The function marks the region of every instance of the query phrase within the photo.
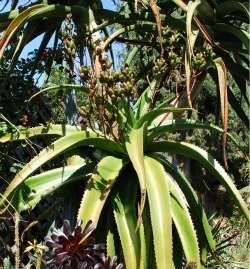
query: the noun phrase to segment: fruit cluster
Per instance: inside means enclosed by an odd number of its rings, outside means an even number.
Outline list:
[[[112,63],[107,56],[102,53],[99,56],[99,60],[101,64],[101,69],[99,77],[97,77],[91,68],[85,65],[79,68],[79,75],[83,82],[87,87],[89,101],[87,105],[81,107],[82,116],[90,121],[97,123],[102,124],[101,129],[105,128],[107,134],[109,130],[112,132],[111,124],[117,119],[117,112],[119,107],[119,103],[122,98],[128,98],[128,100],[132,100],[135,93],[135,84],[134,75],[132,71],[129,67],[125,66],[118,71],[111,70]]]
[[[75,59],[76,55],[76,47],[75,40],[77,36],[77,34],[74,30],[75,27],[74,26],[72,19],[72,14],[70,13],[71,14],[67,14],[67,16],[64,22],[64,27],[61,31],[61,35],[64,43],[64,47],[66,54],[66,60],[70,60],[72,61]]]
[[[210,60],[215,58],[216,56],[211,45],[205,42],[201,50],[199,51],[196,50],[192,59],[192,65],[193,69],[201,71],[202,70],[206,67],[207,64]]]
[[[168,27],[164,27],[162,33],[162,37],[160,41],[164,49],[164,53],[161,57],[156,60],[155,65],[153,69],[154,74],[158,77],[162,76],[165,72],[170,74],[172,69],[180,68],[180,64],[181,64],[184,53],[184,39],[180,33],[178,31],[174,30],[167,26]]]

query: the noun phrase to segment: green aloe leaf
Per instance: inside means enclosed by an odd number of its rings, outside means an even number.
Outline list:
[[[182,245],[186,258],[186,263],[194,263],[200,269],[200,259],[198,241],[193,223],[191,217],[186,200],[185,201],[184,195],[179,186],[175,183],[173,178],[167,173],[169,187],[170,189],[171,215],[178,232]]]
[[[139,268],[140,258],[140,249],[141,251],[139,232],[136,228],[137,219],[136,214],[136,202],[138,186],[139,185],[134,182],[134,178],[127,178],[127,175],[123,175],[119,180],[119,185],[115,190],[113,200],[113,209],[119,235],[122,247],[126,268]]]
[[[142,214],[146,199],[146,181],[145,183],[146,178],[144,160],[144,141],[146,125],[145,123],[141,128],[137,129],[132,129],[129,134],[128,139],[129,140],[125,143],[127,151],[127,152],[135,170],[137,174],[139,180],[141,192],[141,212],[139,212],[138,217],[138,226],[141,220]]]
[[[125,127],[130,128],[134,126],[135,120],[134,114],[132,110],[128,101],[123,96],[121,99],[121,107],[118,111],[118,119],[121,118],[121,122],[120,123]]]
[[[89,182],[84,193],[79,209],[78,214],[78,219],[87,220],[92,220],[95,227],[96,227],[103,207],[108,196],[112,188],[112,187],[120,173],[125,164],[122,160],[111,156],[107,156],[102,159],[97,165],[95,171],[93,172]]]
[[[163,167],[159,162],[148,156],[144,157],[146,176],[147,195],[149,203],[153,236],[155,254],[157,269],[173,268],[172,249],[172,230],[171,209],[170,195],[167,176]]]
[[[188,4],[188,8],[186,18],[186,26],[187,40],[188,50],[190,55],[194,54],[193,53],[193,50],[195,42],[197,35],[197,33],[194,33],[194,29],[195,30],[192,25],[192,22],[195,11],[200,4],[201,4],[201,0],[196,0],[195,2],[189,1]]]
[[[21,127],[23,128],[16,127],[15,131],[11,133],[8,133],[1,137],[0,138],[0,143],[3,143],[16,140],[23,140],[36,137],[43,136],[64,136],[69,134],[74,133],[80,130],[80,127],[68,125],[66,124],[51,124],[38,126],[37,127],[25,128]]]
[[[37,30],[39,26],[36,22],[32,21],[33,22],[29,22],[27,26],[26,26],[22,35],[15,49],[14,53],[12,57],[11,66],[8,71],[10,72],[14,66],[16,66],[17,61],[23,49],[28,42],[30,38]]]
[[[32,68],[30,73],[30,77],[33,77],[35,73],[36,69],[38,65],[41,60],[41,56],[43,52],[46,48],[47,47],[50,40],[55,32],[55,28],[53,28],[51,29],[45,33],[39,47],[36,58],[34,60]],[[13,64],[13,59],[11,64],[12,66]],[[35,21],[31,21],[35,23],[37,22]]]
[[[35,205],[48,195],[63,185],[78,180],[87,179],[88,175],[93,171],[95,165],[93,163],[83,166],[75,165],[54,169],[28,178],[21,184],[19,186],[12,198],[11,202],[18,212],[28,209]]]
[[[91,131],[80,131],[60,138],[47,148],[44,149],[35,157],[27,164],[22,169],[9,184],[3,195],[3,197],[0,201],[0,207],[9,196],[24,180],[35,172],[38,168],[54,158],[76,147],[81,146],[96,146],[105,150],[109,150],[113,152],[117,150],[119,151],[119,146],[112,141],[102,137],[95,132]]]
[[[202,0],[200,5],[197,6],[195,14],[199,16],[206,25],[210,25],[210,24],[215,22],[216,18],[215,16],[214,9],[211,5],[209,0]]]
[[[194,109],[188,108],[178,108],[168,107],[170,108],[159,109],[155,109],[145,114],[140,118],[138,119],[134,125],[134,128],[137,129],[142,127],[146,122],[150,125],[157,117],[163,114],[170,113],[170,112],[175,113],[182,113],[186,111],[195,111]]]
[[[147,113],[150,105],[152,96],[153,96],[153,92],[157,84],[157,81],[155,80],[153,80],[150,84],[138,99],[134,106],[134,108],[136,111],[136,119],[140,119],[143,115]]]
[[[165,141],[159,142],[154,142],[148,145],[145,150],[146,152],[150,151],[159,152],[166,152],[170,153],[183,155],[191,158],[196,160],[204,166],[217,179],[221,182],[221,183],[226,189],[231,197],[238,206],[242,213],[248,221],[250,221],[249,216],[249,212],[247,207],[242,197],[234,184],[232,180],[220,164],[208,153],[199,147],[188,143],[183,142]]]
[[[141,250],[140,255],[140,269],[150,268],[151,264],[152,264],[153,258],[151,254],[153,252],[152,235],[152,230],[150,218],[150,214],[148,201],[146,201],[143,212],[142,219],[139,229],[140,239]],[[140,213],[140,208],[138,210]]]
[[[208,249],[213,254],[216,250],[216,244],[214,240],[213,234],[206,215],[202,205],[195,191],[189,181],[184,175],[174,164],[169,162],[167,159],[158,154],[157,159],[163,164],[166,171],[168,173],[174,178],[174,180],[182,191],[185,198],[189,206],[193,210],[190,210],[190,214],[197,232],[198,239],[200,251],[201,261],[204,266],[206,263],[206,254]]]
[[[148,141],[152,141],[153,139],[169,132],[173,132],[182,130],[195,129],[203,129],[210,130],[210,131],[222,134],[224,133],[224,130],[212,124],[201,121],[188,119],[177,119],[175,120],[165,120],[161,125],[157,126],[156,127],[153,123],[152,125],[148,127],[148,134],[149,132],[148,138],[147,136]],[[243,151],[240,146],[237,140],[229,133],[227,133],[228,139],[232,141],[237,147]]]

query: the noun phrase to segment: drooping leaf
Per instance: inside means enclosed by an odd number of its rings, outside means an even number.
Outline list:
[[[151,141],[155,138],[167,133],[168,132],[173,132],[183,130],[193,129],[191,130],[198,129],[203,129],[210,130],[210,131],[222,134],[224,133],[224,130],[212,124],[200,121],[188,119],[177,119],[175,120],[168,120],[164,121],[161,125],[152,124],[152,125],[148,127],[148,132],[149,134],[147,138],[147,141]],[[237,147],[243,151],[243,149],[241,149],[240,145],[236,139],[229,133],[227,133],[228,139],[230,139]]]
[[[223,139],[223,156],[225,167],[228,169],[227,161],[226,156],[226,146],[227,138],[228,118],[228,104],[227,85],[227,70],[225,65],[222,59],[218,58],[214,60],[218,75],[219,88],[220,96],[221,109],[222,119],[222,123],[224,132]]]
[[[54,17],[58,17],[65,18],[66,14],[71,12],[73,14],[77,17],[81,17],[82,23],[88,23],[94,21],[94,17],[93,12],[89,9],[82,7],[78,5],[69,6],[55,5],[39,4],[30,7],[25,10],[19,15],[12,20],[2,38],[0,41],[0,59],[1,59],[4,51],[9,41],[16,31],[22,27],[26,23],[29,21],[49,16]]]
[[[27,164],[22,169],[9,184],[3,195],[3,199],[0,200],[0,206],[2,206],[4,202],[9,196],[10,194],[14,192],[19,185],[28,177],[34,173],[38,168],[51,160],[56,157],[78,146],[94,146],[94,145],[98,147],[106,150],[110,149],[112,151],[116,151],[118,145],[111,141],[106,138],[101,137],[98,133],[91,131],[78,131],[80,132],[73,133],[58,139],[51,145],[47,148],[44,149],[35,157]]]
[[[71,90],[82,91],[86,93],[88,88],[82,85],[70,84],[62,84],[60,85],[55,85],[48,87],[45,88],[41,90],[32,96],[30,98],[28,101],[32,100],[32,99],[41,94],[47,92],[51,91],[66,90],[64,91]]]
[[[191,63],[195,42],[199,33],[199,29],[198,31],[195,26],[192,24],[192,20],[194,15],[195,9],[199,6],[201,2],[200,0],[196,0],[195,2],[190,1],[189,3],[188,1],[188,7],[186,19],[186,29],[187,37],[186,41],[185,60],[185,67],[186,77],[187,83],[186,81],[188,103],[189,107],[192,107],[192,102],[190,97],[191,89]]]
[[[95,164],[91,163],[84,166],[75,165],[54,169],[28,178],[21,184],[19,186],[11,200],[12,204],[16,209],[19,212],[26,210],[30,208],[40,202],[40,200],[44,198],[51,193],[63,185],[78,180],[87,179],[88,175],[93,171]]]
[[[229,24],[221,23],[217,23],[212,26],[213,30],[217,32],[222,34],[223,33],[228,33],[232,35],[232,36],[237,38],[238,42],[240,41],[245,47],[247,50],[249,46],[250,35],[249,33],[239,27],[230,25]]]
[[[36,127],[26,128],[22,128],[16,127],[16,128],[14,132],[5,134],[4,136],[0,137],[0,143],[4,143],[17,140],[23,140],[36,137],[43,136],[64,136],[71,133],[76,133],[74,132],[80,131],[80,126],[73,126],[65,124],[53,124],[49,123],[47,126],[43,125]]]
[[[244,124],[248,129],[249,126],[249,120],[248,116],[245,112],[235,96],[232,90],[228,87],[228,97],[229,103],[234,110],[238,116],[238,117]]]
[[[20,28],[25,22],[31,16],[33,12],[42,8],[46,6],[47,5],[41,4],[39,4],[31,7],[24,11],[17,17],[11,22],[3,36],[0,40],[0,58],[1,60],[4,50],[8,44],[9,41],[18,28]]]

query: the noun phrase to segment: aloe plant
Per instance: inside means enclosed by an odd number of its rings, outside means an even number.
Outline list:
[[[42,90],[39,94],[53,90],[64,90],[73,89],[81,92],[87,96],[89,104],[80,111],[86,120],[84,126],[72,126],[56,124],[16,130],[15,135],[9,134],[0,137],[0,144],[15,140],[28,140],[34,137],[51,137],[54,141],[51,145],[44,149],[19,171],[1,195],[0,203],[1,213],[7,216],[14,211],[20,212],[31,209],[46,197],[55,195],[56,191],[77,181],[83,192],[76,218],[85,222],[92,221],[101,238],[106,240],[107,256],[118,256],[119,260],[124,259],[125,268],[205,268],[207,253],[215,253],[216,245],[205,213],[197,194],[186,177],[171,161],[171,155],[178,154],[194,159],[207,169],[226,189],[245,217],[249,220],[248,209],[231,179],[220,164],[210,155],[202,149],[185,141],[179,142],[167,138],[169,133],[181,130],[200,128],[223,134],[224,142],[229,139],[238,144],[227,132],[227,103],[226,76],[227,68],[231,70],[236,81],[245,97],[245,87],[241,87],[247,78],[245,65],[237,65],[242,73],[237,72],[231,53],[232,47],[221,41],[219,45],[213,40],[207,27],[211,27],[216,37],[223,29],[230,33],[246,47],[248,35],[242,30],[229,25],[225,28],[214,20],[222,17],[226,20],[223,9],[230,15],[236,9],[248,17],[244,4],[232,5],[231,1],[218,5],[215,14],[209,1],[191,1],[187,4],[183,1],[165,1],[171,4],[169,10],[163,5],[162,10],[167,9],[166,14],[162,15],[156,1],[135,1],[135,6],[125,2],[120,12],[116,12],[95,8],[99,1],[93,1],[93,5],[88,5],[82,1],[75,1],[67,6],[61,5],[56,1],[49,5],[46,1],[37,1],[22,11],[14,10],[0,16],[0,29],[7,29],[0,41],[0,59],[11,39],[21,29],[23,30],[18,45],[4,57],[10,61],[8,73],[12,70],[24,46],[41,33],[45,34],[31,72],[32,77],[42,52],[55,32],[57,41],[59,37],[58,26],[64,21],[68,24],[72,16],[75,26],[80,26],[77,33],[84,42],[74,40],[71,25],[61,31],[63,43],[70,72],[69,78],[73,78],[76,52],[81,56],[85,47],[89,50],[93,65],[92,69],[81,62],[79,73],[82,85],[69,84],[53,86]],[[125,67],[118,72],[112,70],[106,51],[112,42],[124,36],[126,42],[134,43],[126,37],[131,31],[153,35],[158,34],[160,41],[152,44],[157,59],[154,64],[147,62],[147,68],[153,67],[147,89],[138,97],[136,93],[136,86],[140,79],[135,78],[130,68]],[[185,112],[196,112],[191,107],[208,72],[218,83],[222,117],[223,129],[200,121],[193,121],[189,119],[177,119]],[[178,65],[185,73],[185,87],[180,87],[181,92],[171,104],[169,100],[160,103],[156,97],[161,85],[165,83],[169,68],[173,69]],[[164,54],[164,32],[175,33],[172,38],[180,37],[183,56],[178,58],[173,50],[170,54]],[[62,155],[69,156],[81,155],[81,161],[72,165],[69,160],[65,166],[38,173],[39,168]],[[120,22],[121,29],[115,31],[103,41],[99,34],[100,30],[107,31],[106,27]],[[243,119],[246,124],[244,111],[229,91],[229,101],[239,115],[244,115]],[[129,55],[126,64],[130,65],[139,50],[136,46]],[[200,49],[197,43],[209,44],[205,56],[198,54]],[[176,6],[184,10],[185,17],[175,16]],[[244,60],[246,48],[233,53]],[[37,22],[43,22],[43,28],[37,29]],[[206,25],[199,18],[203,14]],[[104,20],[102,22],[96,21],[96,17]],[[153,11],[144,12],[148,8]],[[181,31],[178,37],[176,31]]]
[[[50,125],[46,127],[35,127],[20,133],[19,139],[30,138],[34,136],[55,136],[59,137],[51,146],[43,150],[17,174],[3,194],[0,203],[2,210],[7,213],[14,208],[19,212],[32,208],[44,198],[65,184],[69,184],[74,181],[80,181],[84,192],[82,199],[79,203],[78,219],[92,220],[95,227],[103,232],[107,239],[107,250],[109,255],[113,255],[121,243],[125,263],[127,268],[150,268],[155,261],[157,268],[171,268],[182,259],[187,264],[193,264],[200,269],[206,260],[206,250],[213,253],[216,249],[206,215],[194,190],[189,182],[185,177],[162,152],[169,154],[181,154],[197,160],[215,176],[227,190],[229,194],[248,219],[248,210],[241,196],[222,166],[202,149],[188,143],[165,140],[157,142],[157,138],[163,133],[189,128],[207,128],[217,132],[224,133],[220,128],[200,122],[185,120],[175,120],[156,126],[155,119],[160,115],[167,112],[179,112],[179,109],[170,108],[164,109],[156,109],[148,112],[149,103],[145,97],[152,89],[148,89],[131,108],[124,101],[119,108],[119,117],[128,119],[126,123],[118,120],[118,125],[124,134],[119,140],[115,140],[99,131],[89,129],[83,130],[77,130],[71,126]],[[101,158],[81,165],[71,165],[34,175],[38,168],[61,154],[72,152],[82,146],[96,150],[102,151]],[[107,207],[114,212],[107,219]],[[10,140],[12,137],[5,135],[0,141]],[[153,261],[149,259],[152,251],[155,255]],[[106,221],[108,230],[104,231],[103,226]],[[117,225],[118,235],[114,228],[113,221]],[[175,245],[179,242],[182,247],[178,249]]]

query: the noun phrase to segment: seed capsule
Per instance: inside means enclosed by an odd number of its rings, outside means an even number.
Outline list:
[[[103,52],[103,48],[101,46],[97,46],[95,49],[96,54],[98,55],[102,53]]]

